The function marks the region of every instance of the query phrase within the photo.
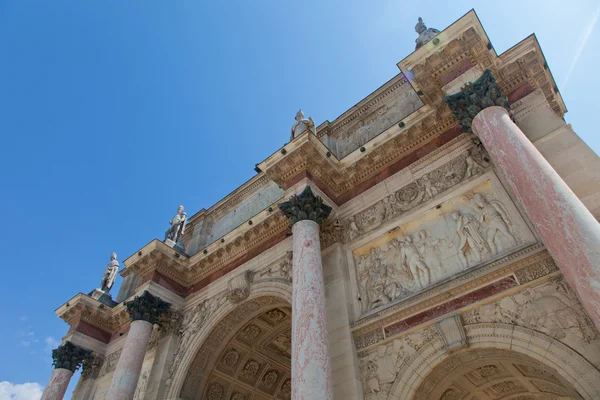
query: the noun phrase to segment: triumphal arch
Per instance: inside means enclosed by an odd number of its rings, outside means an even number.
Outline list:
[[[97,290],[76,295],[56,311],[71,328],[53,354],[55,368],[43,399],[61,399],[75,369],[83,366],[73,399],[266,400],[270,399],[517,400],[600,399],[600,391],[600,211],[600,160],[562,119],[567,111],[535,35],[499,55],[473,10],[442,31],[427,27],[421,18],[416,26],[416,50],[398,63],[399,73],[341,116],[318,124],[300,111],[291,125],[290,142],[256,165],[256,175],[212,207],[189,215],[181,205],[166,231],[120,263],[114,253]],[[109,292],[118,270],[124,280],[114,300]]]

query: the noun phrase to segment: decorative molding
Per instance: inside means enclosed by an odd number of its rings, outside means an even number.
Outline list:
[[[430,172],[424,174],[419,178],[407,184],[381,200],[361,211],[342,220],[343,232],[342,241],[347,243],[375,229],[386,222],[408,213],[423,203],[444,193],[457,186],[466,180],[483,174],[491,165],[489,157],[481,147],[474,147]]]

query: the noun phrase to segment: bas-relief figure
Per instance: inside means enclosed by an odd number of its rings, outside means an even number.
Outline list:
[[[389,344],[380,345],[374,350],[362,356],[360,360],[360,366],[362,371],[364,395],[366,400],[373,400],[386,399],[401,367],[427,343],[440,336],[436,328],[431,327],[419,332],[409,334],[394,340]]]
[[[103,274],[102,280],[101,281],[100,290],[108,294],[112,287],[116,278],[117,273],[119,268],[119,264],[117,260],[117,255],[114,251],[113,253],[111,253],[110,261],[107,265]]]
[[[503,323],[517,325],[539,331],[568,345],[578,351],[585,353],[585,347],[591,345],[596,346],[600,351],[600,335],[578,301],[575,295],[562,277],[557,277],[534,287],[525,289],[515,294],[507,296],[495,303],[482,306],[468,311],[462,314],[465,325],[484,323]]]
[[[303,133],[308,130],[309,131],[316,135],[316,129],[315,124],[312,118],[304,119],[304,114],[302,110],[299,110],[295,117],[296,122],[294,124],[291,129],[291,134],[290,141],[297,137]]]
[[[187,214],[184,212],[184,208],[181,204],[177,209],[177,213],[169,223],[170,227],[165,234],[165,241],[170,240],[176,244],[183,236],[185,232],[185,226],[187,218]]]
[[[292,277],[293,251],[287,251],[284,257],[278,261],[277,261],[261,271],[260,274],[261,277],[273,278],[277,278],[282,279],[291,283]]]
[[[496,198],[491,181],[487,180],[462,195],[448,200],[417,218],[402,225],[397,229],[362,246],[353,252],[356,265],[360,296],[361,312],[366,312],[412,294],[479,264],[507,251],[527,241],[533,242],[533,238],[516,212],[510,213],[504,203]]]
[[[465,152],[456,158],[430,172],[429,172],[364,210],[343,220],[342,225],[343,229],[342,240],[347,243],[364,234],[378,227],[382,224],[411,210],[420,204],[430,200],[456,186],[460,183],[485,171],[490,165],[488,156],[482,148],[475,147]]]

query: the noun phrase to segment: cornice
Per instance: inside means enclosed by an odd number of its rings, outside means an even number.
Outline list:
[[[86,295],[79,293],[70,300],[56,310],[56,314],[74,329],[80,321],[86,322],[98,328],[107,332],[112,333],[122,326],[129,322],[129,317],[124,303],[119,304],[113,308],[111,308],[96,300]]]

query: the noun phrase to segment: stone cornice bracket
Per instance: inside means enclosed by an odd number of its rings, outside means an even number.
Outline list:
[[[127,311],[129,314],[132,321],[136,321],[141,320],[149,322],[154,325],[159,323],[162,314],[168,311],[170,307],[170,303],[164,301],[158,297],[154,296],[147,291],[146,291],[141,295],[136,297],[131,301],[126,303]]]
[[[454,119],[460,122],[463,131],[471,135],[473,140],[479,142],[475,137],[471,127],[474,117],[483,109],[493,106],[499,106],[505,108],[510,114],[510,105],[507,97],[502,92],[501,88],[493,76],[490,69],[486,69],[482,75],[476,80],[468,83],[457,93],[443,98],[443,102],[447,103],[453,115]]]
[[[444,341],[445,346],[450,353],[468,347],[466,333],[461,318],[460,314],[456,314],[439,321],[436,325]]]
[[[294,224],[299,221],[304,220],[311,220],[320,224],[325,221],[331,212],[333,208],[323,203],[322,197],[314,195],[310,186],[307,185],[303,191],[298,195],[294,195],[287,201],[279,204],[278,207],[287,218]]]
[[[86,357],[90,356],[91,351],[75,345],[69,341],[67,341],[56,349],[52,350],[53,365],[55,369],[61,368],[69,370],[74,373],[81,365]]]

